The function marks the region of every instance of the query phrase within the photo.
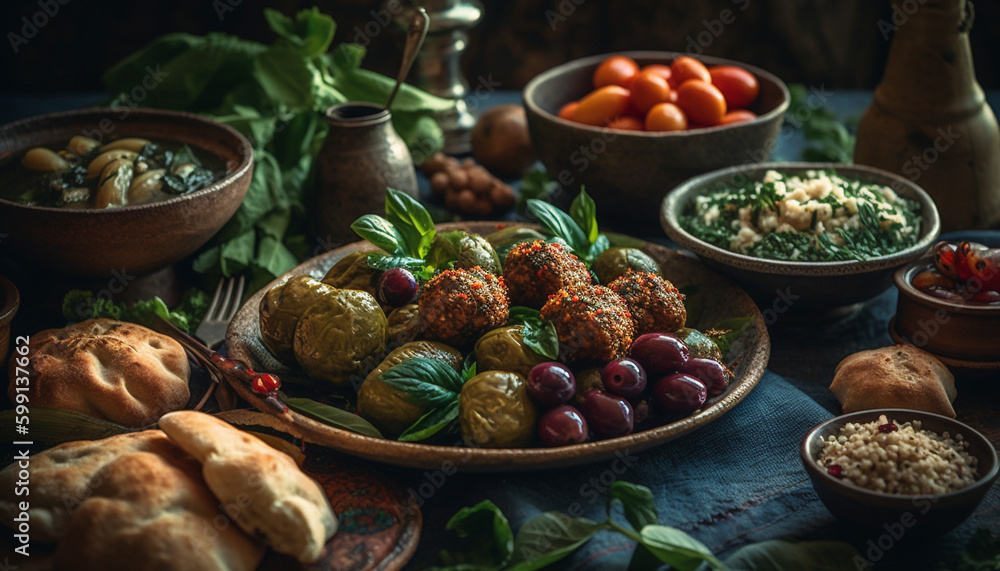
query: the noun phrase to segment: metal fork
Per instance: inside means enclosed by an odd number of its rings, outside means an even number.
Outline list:
[[[245,276],[222,278],[216,288],[213,299],[195,334],[208,347],[214,349],[223,342],[228,327],[240,306],[245,285]]]

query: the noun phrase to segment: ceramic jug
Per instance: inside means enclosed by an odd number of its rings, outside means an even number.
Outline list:
[[[362,102],[350,102],[330,107],[325,114],[329,130],[317,158],[315,194],[318,239],[326,249],[356,241],[360,239],[350,228],[351,223],[364,214],[385,214],[385,191],[388,186],[417,198],[418,188],[415,168],[407,146],[392,127],[390,112],[375,104]]]
[[[986,103],[983,91],[975,78],[969,40],[973,17],[973,5],[966,0],[892,0],[892,21],[880,21],[879,27],[886,35],[895,30],[883,78],[859,124],[854,159],[856,163],[878,167],[907,177],[926,190],[934,199],[941,216],[943,231],[1000,226],[1000,133],[995,115]]]

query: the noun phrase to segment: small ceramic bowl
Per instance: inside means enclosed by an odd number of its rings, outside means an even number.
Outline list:
[[[844,313],[889,288],[896,269],[921,256],[935,243],[940,231],[940,220],[935,204],[926,192],[909,180],[891,173],[862,165],[786,162],[747,165],[723,169],[693,178],[676,188],[662,200],[661,223],[668,236],[683,247],[695,253],[708,266],[731,277],[746,289],[765,310],[772,309],[777,313],[789,311],[793,314],[816,315]],[[920,234],[915,244],[896,253],[861,261],[827,262],[804,262],[769,260],[733,252],[705,242],[688,232],[680,222],[681,215],[688,210],[696,197],[710,192],[723,185],[741,184],[746,180],[761,180],[769,169],[788,174],[801,174],[806,171],[831,169],[846,178],[892,187],[899,196],[915,200],[920,204],[922,215]]]
[[[802,462],[820,499],[832,514],[844,523],[874,534],[873,539],[884,533],[904,534],[918,538],[942,534],[958,525],[973,513],[997,478],[1000,463],[992,443],[983,435],[966,424],[937,414],[903,409],[881,409],[857,412],[836,417],[818,424],[809,431],[801,441],[800,451]],[[952,435],[961,434],[968,443],[967,453],[978,459],[978,478],[973,484],[954,492],[944,494],[919,496],[882,493],[869,490],[848,483],[829,474],[816,461],[820,454],[823,442],[849,422],[870,422],[878,419],[882,413],[895,422],[920,421],[923,429],[940,434],[946,431]]]
[[[706,56],[696,57],[706,65],[736,65],[752,73],[760,83],[760,94],[750,109],[758,115],[756,119],[732,124],[674,132],[647,132],[618,130],[581,124],[558,117],[558,111],[565,104],[579,99],[593,90],[592,77],[598,65],[613,54],[632,57],[641,67],[650,64],[669,64],[684,53],[657,51],[637,51],[597,55],[571,61],[552,68],[533,78],[524,88],[523,97],[532,144],[551,177],[574,195],[583,185],[599,206],[601,218],[626,223],[633,229],[636,222],[650,222],[655,228],[657,207],[664,193],[690,177],[727,166],[765,160],[777,139],[791,97],[786,86],[775,74],[735,61]]]
[[[233,128],[193,114],[150,109],[84,109],[75,111],[46,114],[0,126],[0,159],[36,146],[63,144],[73,136],[83,134],[103,141],[128,136],[185,143],[199,150],[216,155],[227,166],[228,174],[205,188],[160,202],[104,209],[70,209],[25,205],[0,198],[0,226],[7,235],[3,245],[5,251],[32,265],[75,276],[110,277],[116,272],[143,275],[167,267],[192,253],[207,241],[230,219],[242,202],[250,183],[253,167],[253,151],[250,142]]]
[[[0,367],[5,362],[9,348],[11,323],[19,308],[20,302],[19,292],[15,285],[8,279],[4,276],[0,275]]]

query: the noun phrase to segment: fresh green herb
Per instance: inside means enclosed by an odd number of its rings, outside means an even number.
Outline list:
[[[217,32],[201,36],[179,33],[162,36],[112,67],[104,76],[105,87],[112,95],[111,106],[126,109],[137,105],[199,113],[235,128],[247,136],[253,146],[255,165],[250,187],[238,211],[193,262],[195,271],[228,276],[247,271],[251,277],[249,288],[252,292],[293,267],[313,250],[303,232],[308,211],[307,196],[312,184],[313,161],[328,130],[322,113],[331,105],[351,101],[367,101],[384,104],[395,80],[360,68],[366,50],[360,45],[345,44],[329,49],[337,28],[332,18],[313,7],[290,17],[266,8],[263,16],[278,38],[268,45]],[[391,108],[394,129],[402,136],[418,163],[443,146],[443,133],[431,115],[452,109],[455,102],[433,96],[404,83]],[[135,86],[146,86],[141,101],[132,97]],[[194,181],[181,179],[174,188],[182,190]]]
[[[473,377],[477,374],[477,357],[475,351],[470,351],[463,361],[463,363],[460,375],[464,383]]]
[[[458,400],[465,378],[444,360],[424,357],[414,357],[400,363],[382,373],[381,380],[386,384],[400,391],[406,400],[429,408],[429,411],[404,431],[398,440],[409,441],[421,441],[441,432],[450,433],[457,433]]]
[[[523,324],[522,336],[525,346],[539,354],[552,359],[558,359],[559,345],[558,335],[552,322],[541,318],[538,310],[521,306],[514,306],[509,308],[509,319],[508,324],[512,325]]]
[[[423,269],[425,265],[424,260],[402,256],[388,256],[377,254],[369,254],[366,258],[366,264],[371,268],[383,271],[394,268],[403,268],[412,271],[418,271]]]
[[[106,297],[95,297],[92,291],[78,290],[70,290],[64,298],[62,308],[65,319],[76,322],[96,318],[108,318],[136,323],[151,328],[156,315],[171,323],[187,333],[196,329],[208,307],[209,299],[207,294],[201,290],[191,289],[184,293],[181,300],[173,310],[169,309],[161,298],[157,297],[136,302],[130,306],[112,301]]]
[[[848,543],[827,541],[797,542],[775,540],[744,546],[723,563],[703,544],[681,530],[660,524],[652,493],[648,488],[618,480],[609,487],[605,521],[601,522],[581,517],[574,518],[560,512],[545,512],[525,522],[515,536],[501,510],[489,500],[461,510],[450,519],[446,528],[459,534],[461,550],[444,550],[439,553],[440,566],[431,568],[436,571],[529,571],[544,568],[570,555],[597,534],[603,532],[618,533],[637,543],[629,569],[659,568],[665,563],[679,571],[706,569],[740,571],[798,571],[802,569],[821,569],[831,571],[870,568],[864,564],[856,567],[856,561],[861,559],[856,550]],[[629,526],[619,523],[613,516],[619,503]]]
[[[385,251],[390,256],[368,255],[367,262],[370,268],[384,270],[398,267],[419,273],[418,279],[427,279],[442,264],[455,259],[450,252],[443,251],[450,245],[454,251],[454,257],[458,256],[458,247],[447,240],[436,240],[436,231],[430,215],[423,205],[405,193],[387,187],[386,194],[386,218],[372,214],[364,215],[351,224],[351,228],[360,236]],[[433,263],[427,261],[429,254],[433,254]]]
[[[856,138],[850,131],[847,124],[840,121],[834,113],[825,107],[811,104],[809,90],[803,84],[792,84],[788,86],[791,97],[786,121],[793,127],[802,129],[807,142],[802,151],[802,159],[806,161],[852,163]],[[805,117],[803,122],[800,118]]]
[[[363,418],[353,413],[307,398],[285,398],[283,402],[292,410],[324,424],[375,438],[384,438],[380,431]]]
[[[571,204],[569,214],[544,201],[533,199],[527,201],[527,210],[538,219],[543,227],[554,236],[553,240],[567,245],[589,268],[595,258],[610,246],[608,238],[599,232],[596,216],[596,204],[582,187],[580,192]]]

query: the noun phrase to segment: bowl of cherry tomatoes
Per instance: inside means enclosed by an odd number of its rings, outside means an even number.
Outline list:
[[[532,143],[550,176],[564,187],[576,190],[582,185],[605,208],[599,215],[608,221],[655,222],[662,195],[686,179],[720,168],[766,160],[778,136],[790,97],[786,85],[771,73],[739,62],[707,56],[692,57],[678,52],[639,51],[591,56],[559,65],[533,78],[524,88],[523,97]]]

